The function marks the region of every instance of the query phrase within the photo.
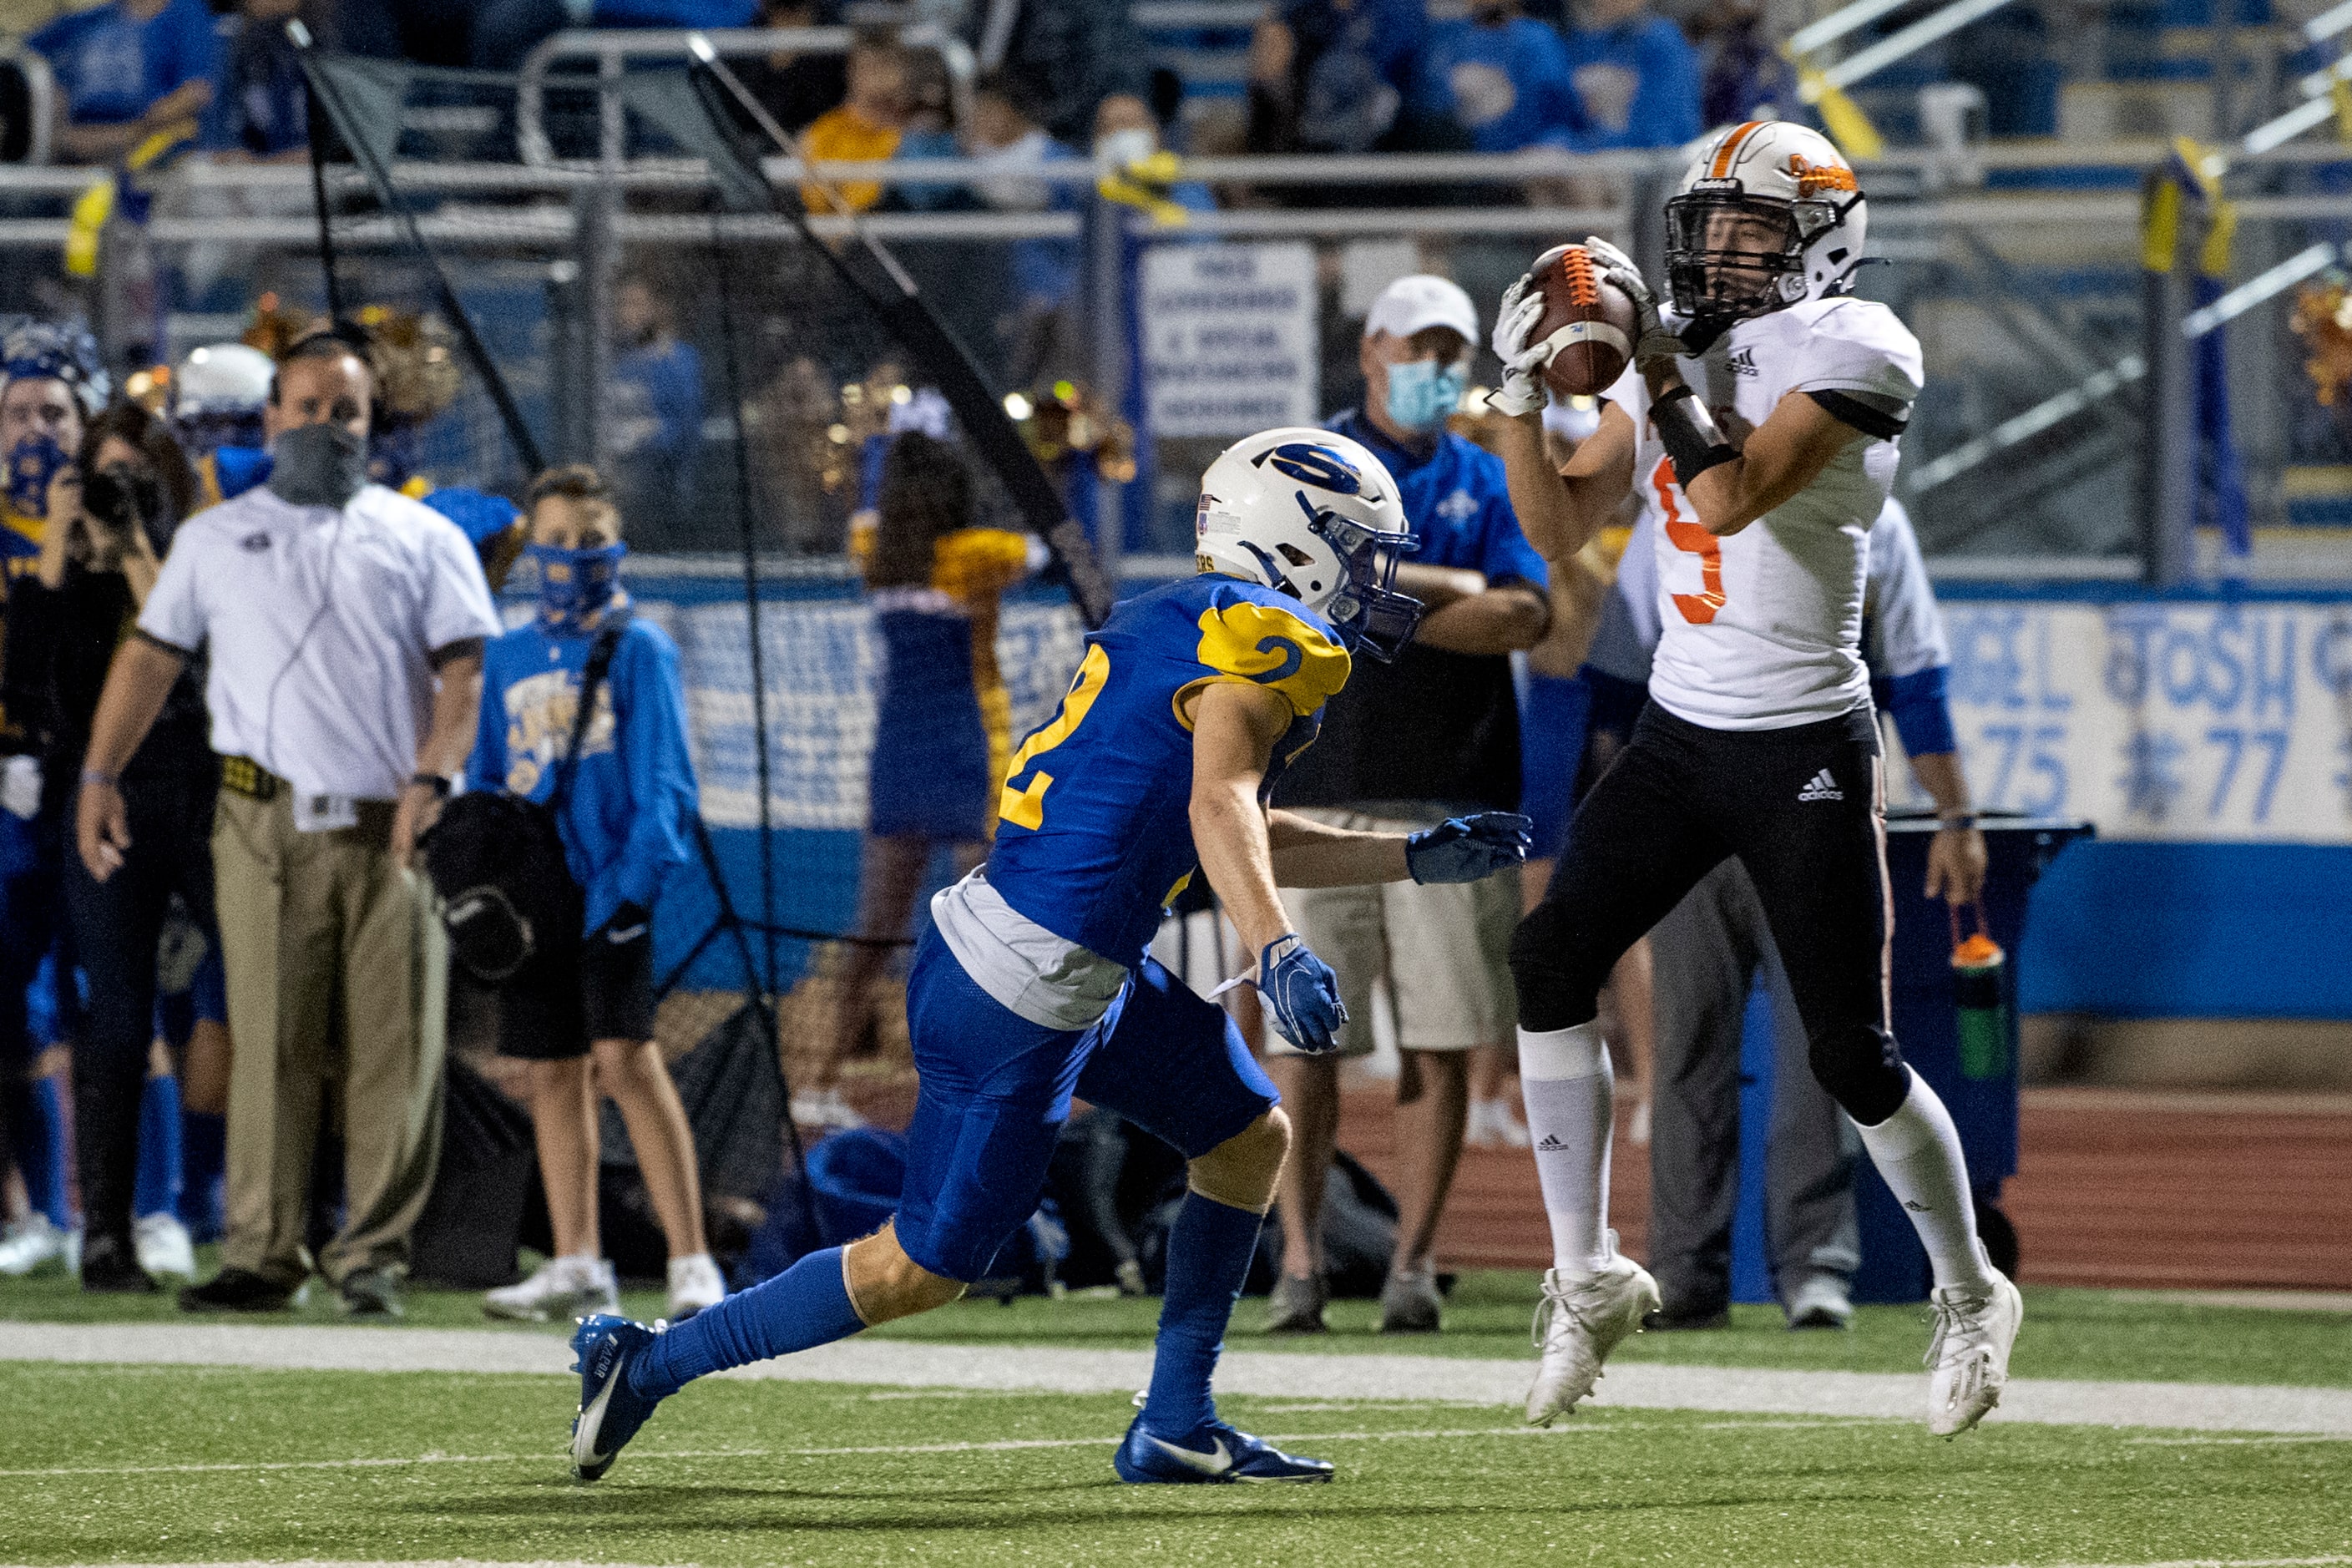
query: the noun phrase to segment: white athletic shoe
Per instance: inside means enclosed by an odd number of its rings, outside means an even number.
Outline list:
[[[1513,1100],[1507,1096],[1470,1101],[1465,1142],[1468,1146],[1495,1149],[1525,1149],[1530,1146],[1529,1133],[1517,1113]]]
[[[796,1093],[791,1099],[790,1113],[798,1125],[844,1131],[868,1126],[867,1121],[846,1101],[836,1086],[820,1090],[808,1090]]]
[[[45,1215],[36,1212],[7,1230],[0,1241],[0,1277],[21,1278],[60,1268],[70,1272],[79,1268],[78,1234],[59,1229]]]
[[[1607,1356],[1627,1337],[1640,1330],[1644,1316],[1661,1308],[1659,1289],[1644,1268],[1617,1252],[1615,1232],[1609,1233],[1611,1257],[1600,1272],[1582,1278],[1565,1277],[1557,1269],[1547,1271],[1533,1331],[1534,1344],[1542,1351],[1539,1367],[1526,1401],[1526,1420],[1531,1425],[1548,1426],[1591,1394]]]
[[[605,1313],[618,1315],[621,1307],[612,1264],[601,1258],[558,1258],[542,1264],[532,1275],[516,1285],[488,1290],[483,1299],[486,1316],[510,1321],[538,1322]]]
[[[1843,1330],[1849,1327],[1854,1312],[1849,1291],[1843,1280],[1835,1275],[1815,1274],[1808,1277],[1785,1304],[1785,1314],[1789,1328],[1793,1331],[1825,1330]]]
[[[1958,1286],[1934,1289],[1930,1298],[1936,1330],[1925,1363],[1932,1368],[1928,1426],[1932,1434],[1949,1437],[1969,1429],[1996,1406],[2006,1382],[2011,1350],[2022,1320],[2021,1296],[2014,1285],[1998,1270],[1990,1270],[1990,1288]]]
[[[667,1320],[672,1323],[680,1322],[725,1299],[727,1291],[723,1278],[708,1252],[670,1259],[667,1270]]]
[[[151,1276],[173,1276],[193,1280],[196,1272],[192,1238],[177,1216],[164,1210],[134,1218],[132,1230],[135,1256],[141,1268]]]

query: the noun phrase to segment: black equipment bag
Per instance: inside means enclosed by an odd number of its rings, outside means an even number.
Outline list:
[[[475,977],[494,985],[511,976],[533,953],[549,945],[578,939],[585,894],[569,872],[558,825],[569,797],[581,748],[628,616],[624,609],[614,611],[591,644],[572,731],[549,801],[540,805],[504,789],[467,792],[447,802],[434,826],[419,840],[427,873],[441,900],[453,956]]]

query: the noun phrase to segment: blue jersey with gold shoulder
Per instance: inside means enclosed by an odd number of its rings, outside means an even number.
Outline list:
[[[1265,790],[1314,738],[1324,703],[1346,683],[1351,660],[1327,622],[1286,595],[1230,576],[1205,574],[1162,586],[1118,605],[1105,626],[1089,636],[1078,675],[1055,717],[1028,735],[1013,757],[1000,799],[1000,825],[988,863],[987,880],[1016,911],[1066,940],[1122,964],[1139,964],[1168,904],[1198,868],[1189,817],[1193,758],[1187,700],[1202,687],[1224,680],[1269,685],[1287,700],[1294,718],[1268,768]]]

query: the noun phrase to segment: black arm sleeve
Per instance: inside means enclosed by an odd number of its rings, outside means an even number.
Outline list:
[[[1907,413],[1894,412],[1855,395],[1833,390],[1809,390],[1806,395],[1838,420],[1875,439],[1894,439],[1903,435],[1907,424]]]

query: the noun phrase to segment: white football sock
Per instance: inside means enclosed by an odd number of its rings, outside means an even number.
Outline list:
[[[1605,1265],[1611,1254],[1606,1224],[1614,1083],[1606,1047],[1595,1021],[1547,1032],[1517,1031],[1522,1096],[1554,1249],[1556,1269],[1568,1276],[1587,1277]]]
[[[1856,1127],[1876,1169],[1908,1215],[1928,1257],[1937,1287],[1989,1285],[1988,1267],[1978,1243],[1972,1199],[1962,1148],[1947,1109],[1925,1080],[1912,1072],[1908,1095],[1892,1116],[1879,1125]]]

